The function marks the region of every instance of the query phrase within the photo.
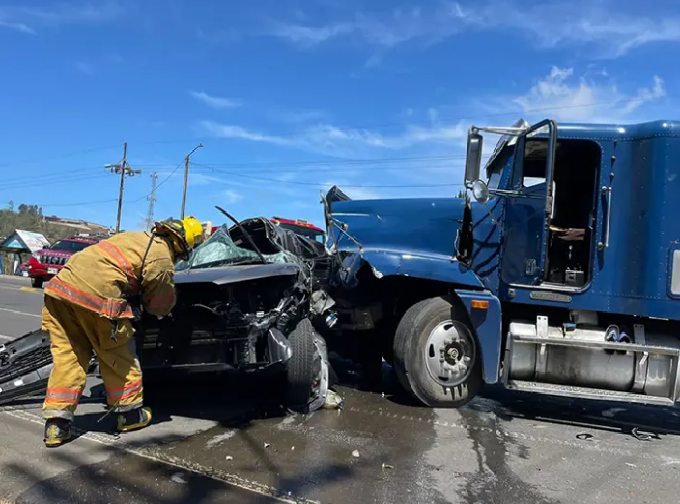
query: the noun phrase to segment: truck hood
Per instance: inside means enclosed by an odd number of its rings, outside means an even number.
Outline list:
[[[461,263],[457,262],[455,244],[458,232],[463,223],[466,201],[461,198],[418,198],[396,199],[352,200],[335,185],[327,194],[325,203],[329,238],[328,245],[332,249],[334,242],[344,258],[344,270],[348,272],[361,266],[349,256],[358,256],[371,265],[375,275],[405,275],[459,284],[482,289],[484,285],[476,275]],[[342,282],[347,286],[348,280]]]
[[[360,243],[364,251],[378,250],[420,254],[449,259],[455,256],[454,242],[456,234],[462,223],[465,205],[465,200],[460,198],[420,198],[398,199],[350,200],[338,187],[334,187],[326,194],[331,215],[338,225],[347,226],[346,233]],[[339,249],[357,249],[356,245],[334,225],[328,234],[339,240]]]

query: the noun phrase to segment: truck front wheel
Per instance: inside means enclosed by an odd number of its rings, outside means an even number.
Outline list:
[[[466,314],[446,297],[438,297],[421,301],[408,309],[397,327],[394,344],[394,368],[401,385],[421,402],[431,407],[461,407],[471,400],[482,387],[481,364],[476,338],[464,321]]]

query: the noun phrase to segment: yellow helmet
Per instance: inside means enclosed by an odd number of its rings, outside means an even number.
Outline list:
[[[176,254],[180,259],[187,260],[191,250],[202,243],[204,235],[203,229],[199,221],[193,215],[181,220],[171,218],[160,222],[155,223],[152,233],[158,236],[167,237],[171,239],[174,245],[174,249]]]
[[[204,231],[202,226],[196,218],[192,216],[189,216],[182,220],[182,224],[185,232],[185,237],[189,248],[193,248],[203,242]]]

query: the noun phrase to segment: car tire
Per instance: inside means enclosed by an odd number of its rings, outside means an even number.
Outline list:
[[[424,300],[415,304],[408,309],[397,327],[394,345],[394,368],[399,382],[408,392],[425,405],[432,407],[458,408],[468,403],[479,391],[482,385],[481,358],[476,337],[466,323],[467,315],[451,298],[438,297]],[[439,360],[442,351],[449,357],[443,367]],[[442,371],[449,371],[454,374],[444,377]]]
[[[43,279],[38,277],[32,277],[31,280],[31,284],[33,288],[42,288],[43,286]]]
[[[311,397],[313,384],[319,372],[316,368],[314,339],[315,333],[311,322],[307,319],[302,319],[288,337],[292,352],[292,356],[286,364],[286,405],[291,408],[302,407],[310,401]]]

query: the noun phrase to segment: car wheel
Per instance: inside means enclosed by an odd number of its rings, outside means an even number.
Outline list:
[[[310,401],[315,380],[319,374],[320,361],[315,358],[314,330],[311,323],[308,319],[302,319],[288,337],[292,352],[292,357],[286,362],[286,405],[292,409],[303,407]]]
[[[461,407],[475,397],[482,385],[481,363],[476,338],[465,322],[466,314],[448,299],[443,297],[423,300],[409,308],[400,322],[396,332],[394,346],[394,368],[401,385],[416,398],[426,405],[432,407]]]
[[[31,279],[31,283],[32,287],[37,288],[42,288],[43,284],[43,279],[38,277],[32,277]]]

